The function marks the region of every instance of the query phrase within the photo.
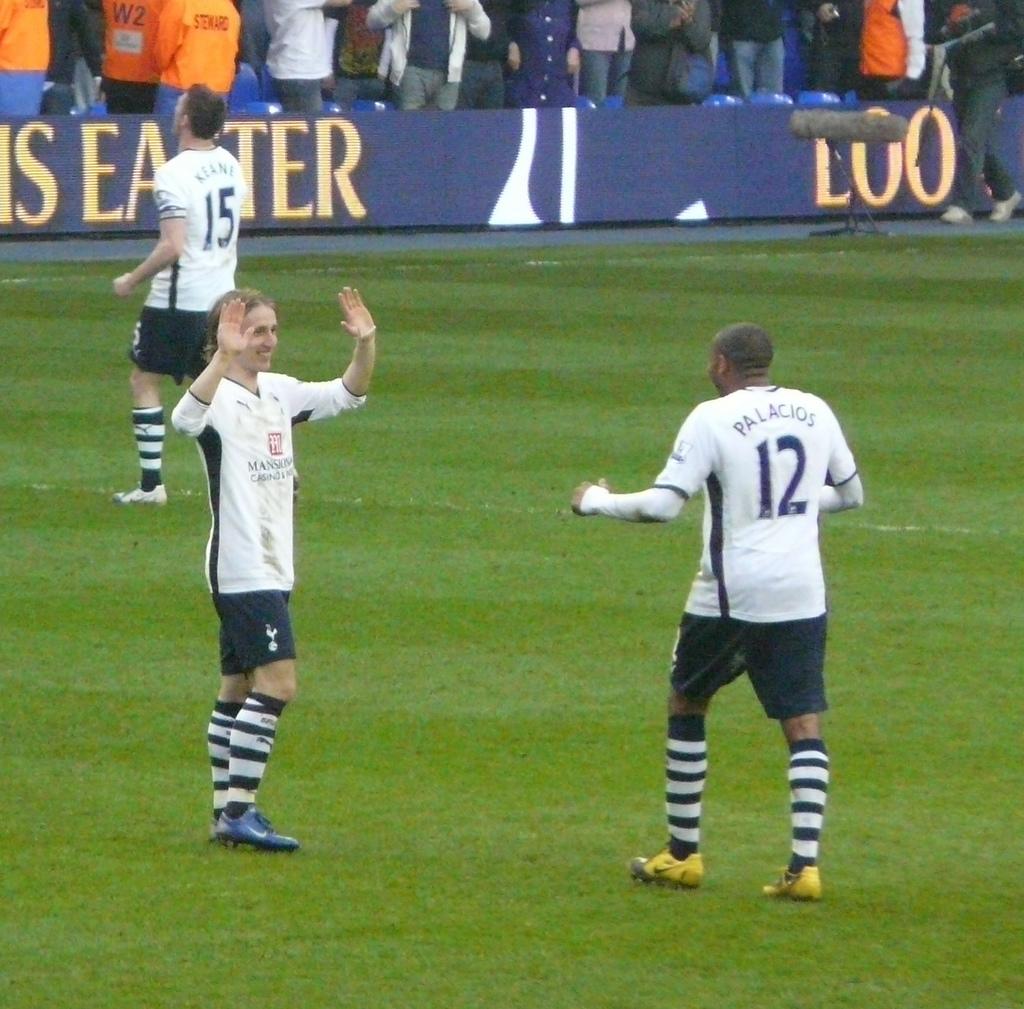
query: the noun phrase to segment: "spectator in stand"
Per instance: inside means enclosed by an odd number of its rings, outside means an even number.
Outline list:
[[[600,105],[608,95],[624,98],[635,40],[631,27],[631,0],[576,0],[579,10],[576,27],[576,32],[581,48],[581,63],[579,89],[581,95]]]
[[[841,94],[854,91],[859,94],[863,84],[860,71],[861,39],[863,20],[864,0],[837,0],[826,2],[819,0],[801,0],[801,11],[810,26],[808,82],[811,89]]]
[[[264,0],[240,0],[239,9],[241,20],[241,32],[240,39],[241,59],[252,67],[259,78],[266,63],[270,40],[270,34],[267,22]]]
[[[782,6],[774,0],[723,0],[721,35],[728,61],[733,93],[745,99],[754,91],[778,93],[783,92],[785,50],[783,38]]]
[[[580,45],[575,32],[572,0],[513,0],[509,21],[510,36],[518,51],[519,68],[510,78],[508,84],[508,103],[517,108],[542,107],[569,107],[575,104],[576,94],[575,79],[580,69]]]
[[[131,4],[116,0],[102,0],[105,19],[105,44],[103,66],[102,91],[109,114],[153,114],[159,77],[156,52],[156,43],[161,0],[134,0]]]
[[[156,49],[157,63],[160,75],[154,110],[157,115],[173,115],[179,98],[193,85],[203,84],[219,96],[226,97],[234,80],[240,33],[240,16],[231,0],[163,0],[159,15]]]
[[[49,0],[49,18],[51,59],[42,104],[42,113],[48,115],[62,115],[70,113],[76,105],[74,87],[75,68],[79,53],[84,58],[94,80],[98,84],[101,72],[102,56],[100,44],[94,32],[83,0]],[[94,84],[89,103],[97,97],[98,88]]]
[[[714,72],[710,57],[711,29],[711,8],[708,0],[633,0],[632,26],[636,39],[626,96],[626,104],[633,106],[698,103],[711,92]],[[684,76],[680,70],[683,66],[686,70]]]
[[[310,116],[320,115],[323,109],[322,85],[331,75],[331,53],[325,28],[324,9],[350,6],[352,0],[265,0],[265,10],[270,36],[270,45],[267,53],[266,64],[284,111]]]
[[[867,0],[864,4],[860,49],[861,97],[873,100],[888,100],[911,95],[923,74],[926,58],[924,40],[924,0]]]
[[[389,77],[397,92],[399,107],[404,110],[431,108],[449,111],[456,108],[469,35],[486,40],[490,33],[490,20],[479,0],[377,0],[368,15],[369,27],[387,29],[385,44],[385,60],[389,67]]]
[[[47,0],[0,0],[0,115],[34,115],[39,114],[50,54]]]
[[[511,44],[508,31],[509,0],[483,0],[483,7],[490,20],[491,27],[489,36],[485,41],[470,35],[467,41],[467,49],[457,105],[458,109],[502,109],[505,103],[505,69],[518,70],[518,58],[513,66],[511,55]]]
[[[368,10],[374,0],[353,0],[351,6],[325,11],[325,16],[339,21],[333,44],[332,64],[334,81],[333,100],[344,110],[350,110],[355,100],[381,101],[385,99],[387,92],[386,83],[378,73],[384,38],[383,31],[370,29],[367,25]]]

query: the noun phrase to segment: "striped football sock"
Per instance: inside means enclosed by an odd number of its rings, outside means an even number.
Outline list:
[[[150,491],[162,483],[162,451],[165,435],[164,411],[162,407],[133,409],[132,418],[141,471],[140,486],[143,491]]]
[[[815,865],[817,861],[829,780],[829,760],[824,743],[821,739],[799,740],[790,744],[790,756],[788,776],[791,794],[792,848],[789,871],[794,874],[799,872],[806,866]]]
[[[230,739],[227,800],[225,808],[226,815],[233,818],[243,815],[253,805],[274,744],[277,724],[286,702],[265,694],[251,693],[237,715],[231,728]]]
[[[226,805],[229,779],[230,734],[233,724],[242,704],[217,699],[210,720],[207,733],[207,739],[213,786],[213,818],[215,822]]]
[[[669,717],[666,759],[666,809],[669,833],[669,849],[675,858],[684,859],[698,850],[702,794],[707,774],[707,751],[704,715],[673,715]]]

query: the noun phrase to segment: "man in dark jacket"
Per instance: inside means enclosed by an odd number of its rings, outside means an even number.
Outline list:
[[[43,115],[60,115],[69,113],[75,106],[74,84],[75,66],[79,54],[84,58],[95,81],[100,79],[102,56],[101,47],[84,0],[49,0],[50,60],[42,106]]]
[[[708,0],[633,0],[631,25],[636,41],[630,68],[626,96],[626,105],[698,104],[711,90],[714,73],[710,57],[711,31],[711,8]]]
[[[992,198],[991,221],[1002,222],[1010,219],[1022,198],[1014,179],[998,154],[997,133],[999,110],[1008,93],[1007,74],[1015,57],[1021,53],[1024,42],[1024,0],[974,0],[974,6],[951,0],[940,0],[938,7],[941,40],[952,40],[947,55],[958,133],[955,177],[948,206],[941,216],[943,221],[952,225],[971,225],[979,194],[978,177],[983,178]],[[981,39],[957,45],[956,40],[971,30],[992,23],[995,28]]]

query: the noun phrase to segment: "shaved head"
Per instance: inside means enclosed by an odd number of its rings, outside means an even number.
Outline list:
[[[773,346],[770,338],[764,329],[752,323],[735,323],[721,330],[714,339],[712,346],[713,353],[722,355],[742,374],[747,375],[764,372],[770,367],[773,357]]]

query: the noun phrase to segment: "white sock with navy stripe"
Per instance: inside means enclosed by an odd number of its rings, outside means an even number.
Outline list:
[[[217,699],[208,726],[207,739],[213,786],[213,818],[215,822],[226,805],[229,781],[230,735],[233,724],[242,704]]]
[[[165,435],[165,425],[163,407],[133,409],[132,414],[133,426],[141,469],[140,486],[143,491],[150,491],[162,483],[162,452]]]
[[[829,780],[829,760],[824,742],[819,739],[808,739],[791,743],[788,776],[791,794],[792,851],[788,872],[798,873],[806,866],[815,865],[817,861]]]
[[[699,849],[701,805],[708,764],[704,715],[671,715],[668,721],[668,735],[666,753],[666,811],[668,824],[670,853],[681,861]]]
[[[251,693],[235,718],[230,734],[229,779],[225,812],[228,817],[235,818],[242,815],[255,804],[257,791],[262,780],[275,740],[277,722],[287,702],[264,694]]]

